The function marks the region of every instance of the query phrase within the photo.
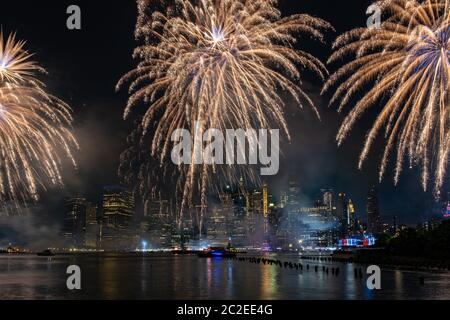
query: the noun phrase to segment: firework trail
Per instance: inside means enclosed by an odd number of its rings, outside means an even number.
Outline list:
[[[51,185],[61,185],[62,181],[60,172],[61,160],[58,154],[61,150],[75,164],[71,151],[71,147],[78,147],[75,139],[69,129],[72,121],[70,109],[65,103],[45,91],[45,86],[33,75],[44,70],[31,60],[32,55],[24,50],[25,42],[16,40],[14,35],[10,35],[6,40],[0,32],[0,184],[0,205],[5,207],[11,204],[16,208],[29,202],[38,200],[39,189]]]
[[[332,28],[326,21],[303,14],[294,15],[284,18],[276,7],[278,1],[268,0],[208,0],[186,1],[177,0],[169,2],[167,12],[153,11],[152,17],[145,17],[146,5],[161,5],[152,1],[138,1],[139,14],[136,35],[144,38],[146,43],[135,50],[134,57],[141,59],[138,67],[124,76],[118,84],[118,88],[129,82],[130,97],[124,115],[127,119],[133,108],[143,102],[147,110],[142,121],[143,134],[154,128],[151,152],[163,164],[167,159],[172,145],[171,136],[174,130],[184,128],[192,131],[195,123],[201,123],[202,129],[213,128],[221,130],[243,128],[270,128],[271,124],[281,129],[289,138],[289,134],[283,111],[283,102],[279,92],[289,94],[299,103],[304,102],[314,108],[313,103],[300,87],[300,68],[310,70],[323,79],[327,74],[326,68],[318,59],[306,52],[294,50],[291,45],[296,42],[295,34],[321,40],[325,29]],[[236,173],[234,168],[219,168],[203,165],[191,165],[180,168],[182,178],[183,208],[189,203],[196,188],[202,196],[202,207],[204,207],[206,190],[211,184],[209,180],[210,173],[221,171],[230,179],[239,178],[242,172]]]
[[[409,166],[421,165],[422,169],[422,183],[425,191],[430,180],[430,170],[434,170],[434,191],[438,197],[445,181],[450,146],[450,0],[388,0],[376,2],[386,17],[379,28],[364,28],[351,30],[338,38],[334,44],[335,51],[328,61],[332,63],[349,55],[355,55],[354,59],[342,67],[330,77],[324,87],[323,92],[338,84],[330,103],[338,103],[340,112],[355,98],[358,92],[369,88],[346,117],[337,136],[338,145],[342,144],[359,118],[371,107],[380,106],[380,111],[374,125],[368,133],[359,161],[359,167],[361,168],[379,132],[384,129],[384,133],[387,143],[382,157],[379,176],[381,181],[388,165],[390,155],[396,151],[396,159],[394,181],[398,182],[405,160],[409,161]]]

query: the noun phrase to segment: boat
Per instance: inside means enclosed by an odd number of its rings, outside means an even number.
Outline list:
[[[43,251],[37,253],[38,256],[52,256],[56,255],[49,249],[47,249]]]
[[[228,248],[222,247],[208,247],[210,248],[204,250],[199,253],[198,252],[198,257],[205,258],[223,257],[225,258],[234,257],[236,256],[236,252],[226,249]]]

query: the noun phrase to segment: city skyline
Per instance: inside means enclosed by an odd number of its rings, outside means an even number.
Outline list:
[[[112,4],[106,8],[108,16],[121,23],[110,25],[118,31],[108,33],[94,24],[89,15],[84,18],[84,28],[77,33],[53,27],[58,21],[43,18],[65,9],[64,1],[49,8],[42,7],[37,9],[43,11],[39,14],[23,9],[21,15],[10,22],[8,17],[2,17],[4,33],[16,29],[19,35],[28,40],[30,46],[51,74],[49,86],[71,102],[75,111],[75,129],[81,145],[81,153],[77,155],[80,169],[76,172],[67,169],[64,174],[68,193],[76,189],[95,198],[100,196],[98,190],[104,185],[121,183],[117,175],[120,154],[126,145],[126,137],[133,122],[121,120],[121,110],[126,101],[124,92],[114,93],[114,84],[124,72],[132,66],[131,51],[134,44],[133,33],[135,17],[135,3]],[[284,184],[290,175],[297,175],[298,182],[308,189],[307,193],[328,185],[350,192],[357,207],[364,206],[365,191],[371,184],[377,184],[375,160],[362,171],[357,170],[357,142],[364,138],[364,131],[353,133],[354,140],[338,149],[333,141],[338,125],[342,120],[333,109],[327,107],[326,97],[319,97],[319,87],[312,80],[308,88],[322,113],[322,121],[314,120],[314,114],[308,110],[299,111],[291,104],[287,106],[293,128],[293,142],[283,148],[285,157],[281,159],[281,172],[271,184]],[[395,187],[391,179],[387,179],[379,186],[382,211],[388,214],[396,214],[411,222],[432,215],[430,207],[435,203],[432,193],[424,193],[417,184],[418,172],[413,170],[404,173],[399,185]],[[324,6],[307,3],[294,5],[282,0],[281,5],[284,14],[300,11],[306,11],[329,20],[335,25],[336,33],[346,30],[355,25],[364,25],[367,18],[365,11],[368,5],[363,1],[349,8],[352,12],[345,21],[334,16],[333,9],[335,5],[331,2]],[[104,9],[102,5],[80,3],[94,15]],[[96,57],[103,49],[104,45],[112,53],[101,64]],[[63,204],[62,197],[57,201],[48,201],[49,210],[61,208]],[[312,44],[308,44],[320,56],[326,56],[330,46],[319,49]],[[76,66],[64,65],[63,61],[72,57],[81,62]],[[114,71],[108,67],[118,60],[123,61]],[[118,48],[114,46],[119,36],[123,44]],[[82,79],[87,73],[92,81],[85,83]],[[51,190],[51,193],[65,194],[65,190]],[[15,3],[6,3],[14,11]],[[23,28],[14,28],[15,23],[22,24]],[[61,45],[55,46],[56,37]],[[99,37],[103,39],[100,44],[96,41]],[[37,23],[45,19],[47,24]],[[48,35],[44,39],[40,34]],[[66,67],[69,72],[62,72]],[[332,32],[328,37],[334,37]],[[35,28],[28,27],[35,24]]]
[[[230,242],[239,247],[253,247],[284,250],[297,249],[297,244],[301,242],[301,247],[317,247],[330,248],[342,243],[342,239],[357,239],[363,236],[367,237],[384,235],[394,235],[407,226],[397,216],[380,216],[377,190],[373,186],[367,191],[366,207],[358,209],[354,206],[351,195],[328,188],[321,189],[313,202],[306,202],[301,193],[301,186],[291,180],[284,190],[273,190],[266,181],[261,187],[247,186],[242,182],[234,188],[227,186],[214,198],[210,200],[204,218],[199,213],[200,205],[193,205],[188,211],[182,225],[177,225],[175,217],[177,208],[175,199],[165,199],[159,194],[154,194],[147,202],[143,213],[137,212],[134,196],[123,186],[106,186],[102,188],[102,199],[97,204],[80,195],[65,199],[64,222],[60,230],[62,247],[110,250],[133,250],[141,247],[143,242],[147,248],[157,249],[198,248],[207,244]],[[428,220],[417,221],[408,227],[421,228],[444,221],[450,202],[444,202],[440,213]]]
[[[254,317],[302,314],[301,300],[450,300],[450,182],[448,168],[450,156],[450,0],[272,0],[44,0],[35,2],[5,1],[0,14],[0,300],[159,300],[142,307],[177,318]],[[168,308],[158,301],[173,300]],[[313,302],[312,309],[321,312],[321,308]],[[338,305],[323,310],[340,310]]]

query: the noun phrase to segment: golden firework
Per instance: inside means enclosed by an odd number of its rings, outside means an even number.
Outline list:
[[[274,0],[208,0],[186,1],[172,1],[168,13],[154,12],[150,18],[141,17],[147,1],[139,1],[140,16],[137,26],[136,34],[144,37],[146,43],[135,50],[134,56],[140,60],[138,67],[124,76],[118,84],[118,88],[130,81],[130,97],[124,115],[127,119],[133,107],[143,102],[147,108],[142,123],[144,133],[154,128],[151,151],[162,163],[166,161],[172,143],[170,139],[174,130],[182,128],[193,129],[195,123],[200,123],[202,132],[209,127],[221,130],[243,128],[280,128],[289,138],[289,132],[284,115],[282,95],[289,94],[301,105],[303,101],[315,109],[314,104],[300,86],[301,80],[300,68],[311,70],[322,79],[327,75],[326,67],[316,58],[303,50],[295,50],[291,45],[297,42],[296,34],[322,40],[324,30],[331,26],[323,20],[304,14],[299,14],[282,18]],[[183,186],[184,202],[189,202],[196,184],[204,200],[211,166],[203,165],[192,165],[182,169],[184,178]],[[222,168],[228,177],[240,177],[229,168]]]
[[[372,107],[380,106],[380,112],[372,128],[368,133],[360,158],[359,167],[362,166],[379,132],[384,128],[387,144],[381,162],[379,177],[383,178],[389,162],[389,157],[396,148],[395,183],[398,182],[405,160],[409,160],[409,166],[422,165],[422,185],[426,189],[429,181],[430,171],[435,169],[434,178],[435,192],[438,196],[445,181],[450,146],[450,0],[386,0],[376,2],[386,17],[379,28],[363,28],[351,30],[338,38],[334,44],[335,51],[329,60],[329,64],[352,54],[356,57],[333,74],[324,86],[323,93],[338,83],[337,89],[332,98],[331,103],[339,103],[339,112],[354,100],[359,92],[368,89],[345,118],[337,136],[337,141],[340,146],[359,118]]]
[[[0,197],[1,205],[5,206],[12,202],[15,206],[37,200],[39,189],[51,185],[62,184],[60,169],[62,159],[58,155],[60,151],[64,152],[75,165],[71,150],[77,144],[69,128],[72,122],[71,111],[68,105],[45,91],[45,86],[33,75],[38,71],[44,70],[31,60],[31,55],[24,50],[25,41],[16,41],[15,35],[10,35],[5,42],[4,35],[0,33],[0,186]]]

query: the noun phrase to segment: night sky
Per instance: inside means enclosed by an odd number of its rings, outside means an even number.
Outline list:
[[[51,221],[52,225],[61,222],[63,217],[62,202],[65,196],[82,194],[94,201],[100,200],[101,186],[119,183],[117,172],[120,152],[126,147],[126,138],[134,122],[123,120],[122,115],[127,98],[127,89],[115,93],[115,86],[119,78],[126,72],[132,69],[136,62],[131,57],[133,49],[137,44],[133,34],[136,17],[136,6],[133,0],[108,1],[102,0],[88,1],[42,0],[38,1],[4,1],[0,13],[0,23],[5,34],[16,31],[18,38],[27,40],[27,49],[35,54],[35,58],[50,74],[39,77],[46,82],[50,91],[70,104],[74,110],[75,120],[75,131],[81,146],[81,151],[77,154],[78,170],[65,170],[66,189],[62,190],[51,190],[43,196],[42,204],[35,214],[40,215],[39,221]],[[281,172],[270,181],[273,193],[278,194],[278,189],[285,186],[291,177],[299,182],[305,195],[312,201],[322,187],[331,187],[337,192],[345,191],[354,202],[359,216],[365,217],[365,198],[371,183],[378,186],[382,216],[387,220],[395,214],[400,218],[400,223],[414,223],[431,215],[434,202],[431,192],[426,193],[421,189],[417,170],[405,170],[400,184],[395,188],[392,181],[392,171],[387,172],[386,179],[381,185],[377,184],[377,170],[381,148],[374,148],[364,169],[360,172],[356,167],[361,144],[375,114],[375,109],[364,117],[341,148],[337,148],[334,138],[344,115],[338,115],[334,107],[328,107],[327,96],[320,97],[320,85],[317,80],[306,75],[304,83],[317,105],[322,117],[320,122],[308,107],[302,110],[292,103],[288,103],[287,110],[292,136],[291,144],[283,146],[284,156],[281,160]],[[299,40],[299,46],[325,61],[331,51],[331,43],[336,35],[357,26],[364,26],[367,19],[366,10],[371,0],[281,0],[283,14],[308,13],[328,20],[337,31],[328,33],[329,42],[323,45],[304,39]],[[66,28],[66,8],[72,4],[80,5],[82,12],[82,31],[71,31]],[[330,66],[332,72],[336,66]]]

